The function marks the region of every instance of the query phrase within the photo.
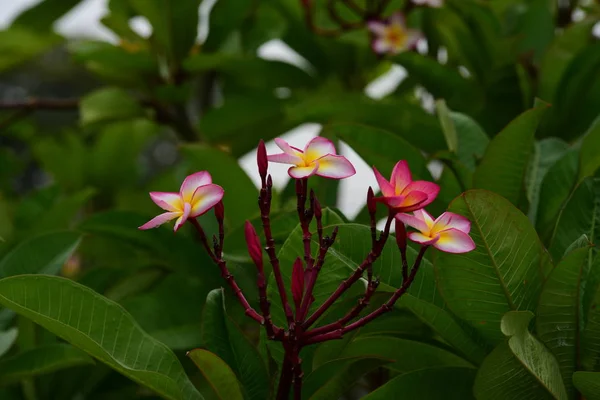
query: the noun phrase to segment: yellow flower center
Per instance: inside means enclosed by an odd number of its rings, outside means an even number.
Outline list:
[[[385,39],[395,48],[399,48],[403,47],[406,41],[407,37],[406,31],[404,30],[402,26],[396,25],[392,25],[387,28],[385,35]]]

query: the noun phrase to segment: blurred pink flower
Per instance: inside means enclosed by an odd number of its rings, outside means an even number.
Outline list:
[[[406,161],[402,160],[397,163],[393,169],[390,183],[383,177],[375,167],[373,167],[374,173],[382,193],[382,197],[378,197],[374,200],[384,203],[393,210],[400,212],[407,212],[420,209],[431,203],[438,194],[440,189],[438,185],[432,182],[424,181],[413,181],[412,176]]]
[[[181,186],[179,193],[165,192],[150,192],[151,199],[160,207],[167,212],[159,215],[138,228],[143,230],[157,227],[173,219],[177,219],[174,229],[175,233],[188,218],[194,218],[205,213],[220,202],[224,194],[223,188],[217,185],[212,183],[211,175],[205,171],[201,171],[186,177]]]
[[[313,175],[336,179],[341,179],[349,177],[355,174],[356,172],[352,164],[344,157],[336,154],[335,146],[331,141],[323,137],[318,136],[314,138],[301,150],[291,146],[284,140],[280,138],[275,138],[275,143],[284,153],[269,155],[268,160],[272,162],[295,165],[289,168],[288,173],[292,178],[297,179],[307,178]]]
[[[408,29],[405,23],[404,16],[400,13],[395,13],[387,21],[379,21],[375,20],[368,22],[368,28],[373,34],[372,47],[373,51],[379,54],[397,54],[410,49],[414,47],[421,36],[421,33],[415,30]]]
[[[402,213],[397,215],[396,219],[412,227],[416,228],[419,232],[408,232],[408,238],[413,241],[425,245],[431,245],[439,250],[450,253],[465,253],[474,250],[476,246],[473,240],[468,234],[470,231],[470,221],[465,217],[449,212],[442,213],[435,221],[432,216],[424,210],[417,210],[411,215]]]

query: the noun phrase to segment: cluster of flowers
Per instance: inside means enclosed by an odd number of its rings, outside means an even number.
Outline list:
[[[447,211],[435,219],[423,208],[434,201],[439,191],[439,185],[426,181],[413,181],[411,173],[406,161],[399,161],[394,167],[390,181],[386,180],[375,167],[372,167],[382,195],[373,199],[384,204],[395,213],[396,220],[418,230],[407,234],[408,239],[420,244],[434,247],[442,251],[453,253],[469,252],[476,247],[469,235],[470,222],[462,216]],[[211,175],[206,170],[189,175],[183,182],[179,193],[161,192],[150,192],[150,198],[166,212],[159,215],[140,227],[140,229],[151,229],[176,218],[174,230],[178,230],[186,220],[200,216],[221,202],[225,192],[222,187],[212,183]],[[345,157],[336,154],[335,145],[326,138],[316,137],[307,144],[303,150],[291,146],[281,138],[274,140],[283,153],[270,155],[267,160],[277,163],[292,164],[287,173],[294,179],[306,179],[314,175],[335,179],[343,179],[356,174],[353,166]]]

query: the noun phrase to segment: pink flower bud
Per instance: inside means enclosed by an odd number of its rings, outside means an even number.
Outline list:
[[[304,289],[304,271],[302,261],[298,256],[293,265],[292,278],[292,284],[291,289],[294,302],[297,310],[301,305]]]
[[[263,270],[263,255],[260,240],[252,224],[248,221],[246,221],[245,226],[245,237],[248,249],[248,253],[260,272],[264,271]]]
[[[264,141],[261,139],[258,146],[257,153],[257,162],[258,166],[259,174],[263,180],[263,183],[266,177],[268,168],[268,161],[266,149]]]
[[[310,195],[312,206],[313,204],[313,209],[315,218],[320,219],[322,218],[322,209],[320,203],[315,195],[313,190],[311,189]]]
[[[376,211],[376,203],[373,190],[372,187],[369,187],[367,195],[367,204],[368,210],[370,214],[374,214]]]
[[[395,230],[396,240],[398,247],[403,254],[406,250],[407,244],[407,234],[405,226],[403,222],[397,219],[395,221]]]
[[[224,219],[224,205],[222,201],[219,201],[215,206],[214,210],[215,214],[216,217],[218,221],[223,221]]]

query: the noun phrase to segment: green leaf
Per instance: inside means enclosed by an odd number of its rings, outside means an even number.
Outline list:
[[[21,275],[0,280],[0,303],[5,306],[30,319],[131,379],[148,387],[167,399],[203,399],[189,380],[177,358],[168,348],[145,333],[122,307],[87,288],[67,279],[47,276]]]
[[[593,176],[600,166],[600,116],[590,127],[585,135],[581,144],[579,167],[579,179],[582,179],[588,176]]]
[[[214,51],[222,47],[236,30],[241,26],[253,7],[252,0],[217,0],[211,11],[210,18],[210,25],[209,34],[207,39],[203,46],[209,51]]]
[[[583,290],[587,281],[589,248],[581,248],[571,252],[557,265],[548,278],[544,285],[539,302],[536,321],[536,331],[541,341],[547,346],[557,359],[567,391],[573,397],[573,389],[571,381],[571,377],[574,371],[579,368],[579,361],[584,350],[580,345],[580,337],[583,325],[583,315],[579,314],[583,296]]]
[[[580,309],[584,323],[584,328],[581,337],[581,342],[582,356],[581,363],[584,370],[596,371],[600,371],[600,257],[595,257],[594,261],[591,266],[585,288],[582,305]]]
[[[212,389],[216,394],[218,399],[237,400],[242,400],[243,398],[239,383],[234,373],[228,365],[220,358],[216,355],[208,351],[201,349],[195,349],[187,353],[187,356],[191,358],[210,385]]]
[[[186,57],[196,40],[198,25],[198,11],[201,1],[199,0],[180,1],[162,0],[129,0],[129,3],[136,12],[148,19],[153,29],[152,38],[158,46],[162,53],[168,56],[172,61],[177,62]]]
[[[65,263],[75,251],[80,243],[81,237],[78,233],[66,231],[44,234],[30,239],[21,243],[3,258],[0,262],[0,278],[23,274],[57,274]]]
[[[578,150],[569,150],[566,154],[550,167],[543,180],[540,191],[539,198],[544,200],[539,202],[536,220],[536,228],[543,242],[548,244],[551,240],[559,213],[571,194],[577,183],[577,179],[579,155]]]
[[[559,366],[556,360],[549,350],[536,338],[529,332],[528,327],[534,316],[531,312],[508,312],[502,319],[501,330],[509,339],[501,342],[487,358],[479,370],[475,381],[474,392],[476,398],[481,400],[492,399],[557,399],[562,400],[568,398],[560,373]]]
[[[385,176],[390,176],[393,168],[396,163],[401,160],[406,160],[411,168],[415,179],[432,179],[427,167],[426,161],[420,150],[413,146],[401,137],[377,128],[364,125],[344,123],[327,124],[325,128],[326,135],[334,135],[345,142],[357,152],[369,165],[376,165],[379,171]]]
[[[588,177],[579,184],[560,212],[558,218],[554,232],[548,247],[553,259],[558,260],[562,258],[569,245],[583,234],[586,234],[593,243],[600,243],[600,178]]]
[[[487,189],[496,192],[518,206],[523,194],[524,182],[528,164],[532,151],[536,129],[547,107],[538,107],[525,112],[515,119],[494,138],[487,148],[484,156],[473,177],[473,184],[475,188]]]
[[[85,184],[87,168],[87,160],[88,152],[81,135],[77,135],[71,132],[67,132],[66,134],[59,137],[52,137],[36,138],[31,145],[34,154],[44,168],[51,174],[58,184],[68,190],[80,190]]]
[[[0,331],[0,358],[11,348],[15,341],[18,335],[18,328],[14,327],[4,331]]]
[[[518,26],[514,34],[518,36],[520,40],[518,46],[519,54],[532,53],[533,62],[538,62],[541,57],[545,55],[546,50],[552,41],[555,35],[554,12],[554,8],[552,4],[546,0],[533,0],[528,3],[525,11],[518,18]]]
[[[53,23],[60,18],[70,10],[79,4],[82,0],[44,0],[27,9],[18,16],[13,22],[12,26],[20,26],[24,27],[45,33],[52,30]]]
[[[480,125],[468,115],[450,111],[449,116],[457,136],[457,154],[460,161],[473,172],[478,161],[481,157],[482,158],[490,141],[486,133]]]
[[[0,385],[6,385],[18,382],[23,379],[45,374],[67,368],[78,366],[94,364],[94,360],[84,352],[68,344],[52,344],[25,351],[6,359],[0,361],[0,369],[2,373],[0,376]]]
[[[528,211],[528,215],[531,221],[535,221],[540,197],[540,193],[543,180],[550,167],[556,163],[566,152],[569,148],[568,143],[556,138],[547,138],[535,143],[532,157],[529,163],[525,180],[527,196],[530,206]]]
[[[465,320],[493,345],[504,339],[499,329],[502,316],[507,312],[513,310],[535,310],[542,283],[544,262],[543,249],[535,231],[528,218],[505,199],[491,192],[480,190],[472,190],[466,192],[452,202],[448,210],[464,216],[472,222],[470,234],[477,246],[475,250],[462,254],[452,254],[436,251],[434,262],[439,290],[450,309],[459,317]]]
[[[22,27],[10,27],[12,28],[0,31],[0,54],[2,54],[0,61],[0,71],[6,71],[35,57],[48,50],[61,42],[61,38],[57,35],[53,33],[38,33]]]
[[[365,400],[385,400],[393,398],[400,393],[407,398],[434,400],[461,400],[474,399],[472,391],[473,382],[475,378],[475,370],[471,368],[459,367],[436,367],[407,372],[389,381],[363,398]]]
[[[224,294],[223,289],[215,289],[209,293],[205,304],[202,322],[202,334],[204,345],[207,349],[219,357],[232,368],[241,383],[246,398],[259,400],[267,399],[269,395],[269,377],[264,363],[258,351],[248,340],[226,313],[224,302]]]
[[[441,99],[436,101],[436,108],[438,116],[446,141],[448,148],[451,152],[456,153],[458,148],[458,139],[456,130],[452,120],[449,115],[449,110],[446,104],[445,100]]]
[[[128,93],[122,89],[118,88],[108,87],[93,92],[85,96],[80,103],[80,116],[82,125],[90,125],[95,123],[127,119],[144,116],[144,111],[137,101],[130,97]]]
[[[576,387],[587,400],[600,400],[600,372],[590,372],[578,371],[573,374],[573,382]]]
[[[213,183],[222,186],[226,194],[223,199],[226,211],[225,216],[230,226],[238,226],[245,220],[255,215],[258,211],[258,207],[255,200],[248,199],[249,194],[253,198],[258,195],[258,191],[246,173],[239,165],[236,159],[226,153],[213,148],[201,145],[186,145],[181,148],[188,163],[188,169],[192,171],[207,170],[211,172]]]

